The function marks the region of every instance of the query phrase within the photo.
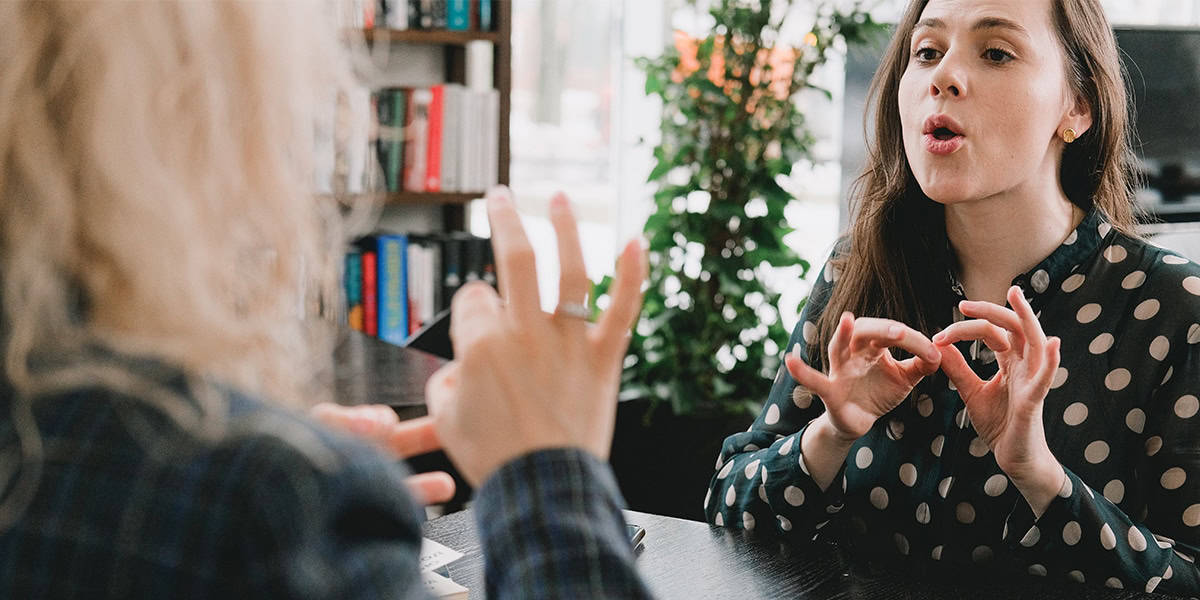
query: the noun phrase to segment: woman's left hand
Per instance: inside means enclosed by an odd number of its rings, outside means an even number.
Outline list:
[[[342,431],[369,442],[399,458],[407,458],[439,449],[441,445],[431,418],[424,417],[401,422],[392,407],[384,405],[343,406],[330,403],[321,403],[311,409],[310,414],[315,420],[331,428]],[[427,505],[445,503],[454,497],[456,486],[453,477],[444,471],[412,474],[406,478],[405,483],[409,491],[420,504]]]
[[[963,400],[974,428],[993,452],[998,464],[1028,501],[1035,515],[1040,516],[1061,487],[1065,472],[1046,442],[1043,424],[1043,404],[1060,362],[1060,339],[1046,337],[1037,319],[1019,287],[1013,286],[1008,293],[1008,300],[1013,310],[988,302],[962,301],[960,311],[971,320],[954,323],[931,339],[942,352],[942,369],[954,384]],[[995,352],[999,370],[993,378],[983,382],[971,369],[962,354],[951,344],[966,340],[981,340]]]

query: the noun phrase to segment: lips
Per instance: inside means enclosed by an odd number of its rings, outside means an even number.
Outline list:
[[[924,143],[926,150],[933,154],[942,156],[951,154],[963,146],[965,136],[963,127],[947,115],[938,115],[930,116],[925,122],[922,130]]]

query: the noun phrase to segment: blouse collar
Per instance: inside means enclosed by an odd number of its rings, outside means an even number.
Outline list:
[[[1087,264],[1114,233],[1114,229],[1098,209],[1092,208],[1080,223],[1051,254],[1030,270],[1013,279],[1012,284],[1019,286],[1036,312],[1054,293],[1063,288],[1070,289],[1074,283],[1073,277],[1082,280],[1083,274],[1076,273]],[[952,288],[957,295],[965,298],[962,287],[952,272],[950,278]]]

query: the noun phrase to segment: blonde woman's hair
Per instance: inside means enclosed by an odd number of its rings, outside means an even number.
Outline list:
[[[34,398],[74,387],[104,385],[159,405],[166,413],[201,424],[208,418],[134,374],[97,361],[62,361],[63,367],[48,368],[39,356],[69,356],[97,345],[177,365],[194,381],[220,381],[275,402],[299,408],[328,394],[331,345],[312,317],[335,301],[342,244],[341,225],[332,202],[314,198],[312,167],[315,114],[326,109],[348,77],[331,4],[312,1],[88,1],[0,2],[0,289],[3,374],[13,392],[12,417],[20,438],[22,468],[14,469],[6,446],[0,478],[24,477],[0,509],[34,487],[39,442],[30,430]],[[0,526],[14,513],[1,509]]]

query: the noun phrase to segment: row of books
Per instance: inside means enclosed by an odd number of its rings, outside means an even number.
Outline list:
[[[454,293],[467,282],[481,280],[496,286],[496,271],[489,240],[461,232],[422,234],[380,232],[361,238],[354,243],[345,258],[344,281],[350,328],[400,346],[411,334],[433,320],[434,316],[449,306]]]
[[[454,83],[434,85],[428,88],[390,88],[377,91],[373,100],[379,127],[376,148],[386,191],[435,192],[481,192],[499,182],[499,92],[492,88],[480,90]]]
[[[493,31],[496,25],[495,4],[501,0],[354,0],[350,26],[358,28],[385,28],[401,30],[409,29],[467,31]]]

